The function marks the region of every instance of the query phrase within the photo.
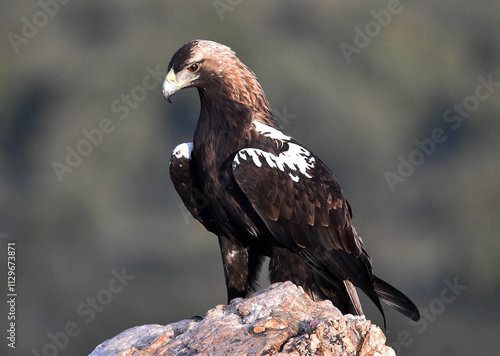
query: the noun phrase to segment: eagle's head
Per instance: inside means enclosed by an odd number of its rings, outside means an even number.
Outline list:
[[[268,102],[262,89],[254,73],[244,64],[240,60],[228,46],[210,40],[194,40],[181,47],[173,56],[168,67],[168,73],[163,84],[163,94],[168,101],[174,93],[182,89],[192,87],[197,87],[201,95],[209,95],[214,100],[226,98],[230,101],[261,106],[267,111]]]
[[[239,66],[240,61],[229,47],[212,41],[204,40],[194,40],[184,45],[175,53],[170,62],[168,68],[168,73],[163,84],[163,93],[166,99],[169,100],[172,95],[183,88],[194,87],[201,89],[205,89],[221,81],[224,76],[228,74],[228,65]]]

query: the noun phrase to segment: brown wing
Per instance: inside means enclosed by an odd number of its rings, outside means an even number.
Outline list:
[[[326,277],[330,276],[333,282],[340,280],[347,280],[359,287],[370,297],[383,313],[378,296],[375,292],[370,258],[363,248],[363,243],[352,225],[350,211],[339,184],[331,172],[319,159],[297,142],[286,142],[278,154],[254,148],[242,149],[234,158],[232,168],[235,180],[267,227],[279,243],[302,256],[319,272]]]
[[[196,220],[204,226],[207,230],[215,233],[216,228],[214,223],[207,210],[208,202],[207,198],[194,186],[193,181],[194,177],[191,171],[190,159],[192,147],[192,143],[184,143],[177,146],[174,150],[171,157],[169,169],[171,179],[177,192],[188,210]]]

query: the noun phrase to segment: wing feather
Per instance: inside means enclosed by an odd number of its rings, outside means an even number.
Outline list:
[[[326,166],[316,157],[302,147],[298,149],[293,147],[297,143],[287,143],[288,151],[301,152],[293,157],[287,156],[290,160],[284,160],[280,155],[287,155],[284,153],[276,154],[258,149],[249,148],[239,151],[234,158],[232,168],[234,177],[239,186],[275,237],[281,244],[293,250],[297,250],[309,246],[319,246],[327,251],[342,250],[347,252],[352,259],[351,264],[360,266],[358,273],[366,273],[364,265],[355,261],[363,253],[361,240],[352,226],[348,208],[340,186]],[[299,160],[306,162],[314,161],[314,166],[310,170],[302,171],[298,168],[293,170],[295,164],[297,168],[306,165]],[[341,276],[347,279],[351,276]]]
[[[363,248],[363,244],[352,225],[350,210],[339,184],[329,169],[315,156],[298,143],[289,141],[280,151],[251,148],[242,149],[235,155],[232,166],[233,175],[240,188],[275,239],[283,246],[303,256],[311,266],[333,284],[343,281],[349,281],[364,291],[383,313],[379,298],[375,292],[370,258]]]
[[[170,177],[175,188],[182,200],[185,206],[194,218],[210,232],[215,232],[216,228],[215,223],[206,210],[204,204],[197,201],[195,197],[194,191],[193,176],[191,170],[191,159],[192,143],[184,143],[179,145],[173,150],[169,167]]]

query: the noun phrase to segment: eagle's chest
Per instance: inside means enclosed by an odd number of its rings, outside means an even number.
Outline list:
[[[199,177],[199,180],[207,194],[218,194],[224,187],[227,183],[226,178],[227,165],[237,152],[248,145],[249,137],[248,131],[244,125],[238,125],[234,121],[227,117],[223,119],[213,119],[218,116],[213,114],[209,115],[201,115],[196,128],[193,139],[195,161],[195,168]]]
[[[195,135],[194,142],[194,164],[198,177],[198,179],[206,195],[212,196],[215,198],[224,194],[233,183],[236,184],[232,178],[232,166],[234,158],[241,150],[249,148],[258,148],[271,154],[278,155],[283,148],[283,143],[272,140],[260,134],[255,130],[249,130],[241,134],[229,133],[227,131],[213,132],[209,134]]]
[[[250,147],[260,146],[264,143],[257,141],[255,135],[249,134],[236,139],[235,135],[227,137],[222,131],[218,136],[207,137],[206,136],[195,138],[192,160],[193,173],[196,175],[197,193],[202,195],[201,199],[206,203],[206,207],[219,228],[227,235],[238,236],[248,242],[258,239],[264,228],[258,224],[259,218],[233,177],[232,167],[234,158],[241,150]]]
[[[193,163],[198,189],[201,193],[206,201],[212,203],[216,201],[221,204],[223,204],[222,197],[227,186],[230,177],[225,162],[229,158],[224,155],[218,155],[214,149],[202,149],[193,152]]]
[[[234,182],[231,171],[231,163],[234,156],[239,150],[239,145],[224,132],[219,132],[219,136],[214,133],[208,134],[206,131],[201,135],[195,135],[191,166],[192,166],[192,172],[195,176],[196,188],[195,194],[201,195],[199,201],[204,201],[214,220],[221,224],[225,224],[232,219],[229,215],[234,215],[241,214],[239,205],[235,200],[231,193]]]

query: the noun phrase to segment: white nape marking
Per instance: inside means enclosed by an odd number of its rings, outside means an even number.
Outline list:
[[[254,164],[258,167],[262,166],[261,158],[263,158],[268,166],[272,168],[276,168],[288,174],[291,179],[295,182],[299,181],[301,175],[307,178],[313,178],[307,171],[313,169],[315,164],[315,158],[308,150],[294,143],[288,143],[288,150],[281,152],[277,157],[275,154],[254,148],[243,149],[239,151],[234,160],[233,164],[238,165],[240,164],[240,158],[246,160],[247,156],[251,157]]]
[[[183,143],[176,146],[173,151],[172,154],[173,155],[178,159],[183,158],[191,159],[191,155],[193,148],[193,143],[191,142],[186,142],[188,143]]]
[[[258,132],[266,137],[268,137],[277,140],[286,141],[290,141],[291,137],[278,130],[267,125],[261,122],[254,120],[253,124]]]

